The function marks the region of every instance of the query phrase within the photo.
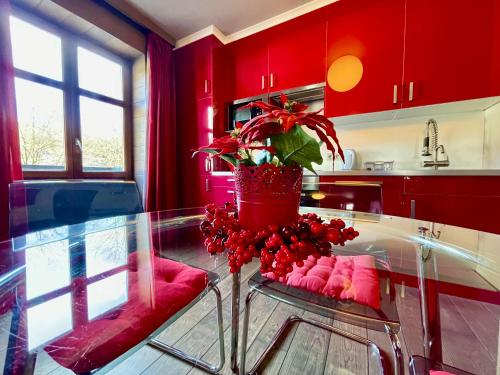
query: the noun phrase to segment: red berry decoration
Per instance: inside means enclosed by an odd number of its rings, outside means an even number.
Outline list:
[[[351,241],[360,234],[351,227],[346,228],[345,222],[340,219],[333,219],[326,223],[314,213],[309,213],[301,215],[296,223],[283,227],[274,224],[256,233],[241,227],[238,221],[236,206],[229,202],[222,207],[212,204],[206,205],[205,210],[206,220],[202,221],[200,228],[205,239],[204,244],[210,254],[222,253],[227,249],[228,263],[231,273],[239,272],[242,266],[251,262],[254,257],[260,257],[261,267],[261,273],[272,272],[278,277],[283,277],[293,270],[293,266],[302,267],[306,259],[311,255],[317,258],[324,256],[330,256],[332,244],[344,246],[346,241]]]

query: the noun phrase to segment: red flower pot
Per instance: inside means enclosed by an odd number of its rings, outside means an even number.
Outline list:
[[[297,166],[285,166],[279,167],[269,164],[264,164],[259,166],[248,166],[240,165],[234,170],[235,178],[239,222],[245,228],[256,231],[265,228],[268,224],[287,225],[297,220],[299,208],[302,183],[302,169]]]

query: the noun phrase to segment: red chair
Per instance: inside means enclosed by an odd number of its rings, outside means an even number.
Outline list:
[[[107,371],[121,361],[125,355],[130,354],[146,344],[210,373],[219,373],[225,362],[221,296],[216,284],[219,280],[218,275],[174,261],[152,255],[149,261],[144,261],[144,256],[149,257],[149,253],[134,252],[130,254],[126,265],[89,278],[82,275],[73,279],[70,286],[43,296],[43,302],[48,302],[70,292],[73,324],[70,332],[43,345],[43,349],[60,365],[78,374],[88,374],[102,370]],[[213,365],[160,341],[156,337],[211,290],[215,294],[217,302],[218,332],[220,364]],[[17,325],[11,328],[12,335],[7,352],[6,367],[3,373],[32,373],[35,367],[36,354],[42,347],[28,350],[26,337],[29,337],[27,319],[30,302],[20,300],[13,312],[13,324]],[[90,316],[91,298],[91,288],[98,283],[122,274],[126,275],[124,284],[125,298],[122,302],[95,316]]]

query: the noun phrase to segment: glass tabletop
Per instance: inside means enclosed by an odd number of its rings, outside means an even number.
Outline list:
[[[5,367],[16,365],[43,350],[64,366],[68,362],[63,359],[81,352],[82,346],[87,350],[104,344],[85,334],[105,320],[116,320],[117,315],[140,311],[140,315],[155,316],[154,323],[146,329],[148,335],[135,334],[135,345],[124,346],[136,350],[150,333],[163,328],[168,316],[157,312],[165,310],[164,302],[157,299],[162,294],[155,287],[155,270],[160,269],[161,260],[174,260],[186,265],[203,269],[219,269],[227,262],[223,255],[212,257],[205,252],[199,226],[203,216],[203,209],[184,209],[109,218],[33,233],[0,243],[0,320],[3,328],[0,340]],[[462,319],[475,331],[490,362],[495,363],[498,355],[500,308],[500,256],[497,249],[500,245],[500,236],[451,226],[383,215],[303,207],[303,212],[314,212],[326,219],[341,217],[361,235],[344,247],[333,247],[333,254],[346,256],[370,255],[377,259],[377,270],[383,269],[385,277],[390,278],[397,310],[387,313],[387,320],[399,320],[414,330],[408,349],[409,354],[422,354],[422,325],[415,320],[421,321],[422,295],[417,292],[427,285],[428,290],[437,292],[437,299],[446,302],[437,305],[442,316],[451,319]],[[115,365],[129,354],[132,350],[123,350],[122,356],[99,362],[97,368]],[[474,317],[485,322],[494,322],[497,329],[484,329],[484,323],[469,321]],[[456,313],[447,305],[450,300],[464,308]],[[380,295],[386,294],[386,282],[380,279]],[[456,340],[450,332],[444,332],[443,341]],[[478,354],[469,366],[475,366],[483,357]],[[114,336],[106,336],[103,343],[112,342]],[[64,347],[68,350],[61,354],[55,347]],[[118,331],[127,329],[118,325]]]

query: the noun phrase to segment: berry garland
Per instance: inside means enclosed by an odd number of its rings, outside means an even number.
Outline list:
[[[273,272],[276,277],[282,277],[292,271],[294,262],[298,267],[304,266],[304,262],[311,254],[316,258],[331,255],[331,245],[337,245],[344,246],[346,241],[352,240],[360,234],[351,227],[346,228],[345,222],[340,219],[332,219],[327,223],[315,214],[311,213],[300,215],[296,223],[283,227],[276,225],[270,225],[265,229],[255,232],[241,227],[238,221],[237,210],[234,204],[227,202],[223,208],[211,203],[205,207],[206,219],[200,225],[202,233],[206,238],[205,245],[210,254],[222,253],[226,248],[228,252],[228,261],[231,273],[239,272],[242,266],[251,262],[254,257],[260,257],[261,265],[260,269],[262,273]]]

